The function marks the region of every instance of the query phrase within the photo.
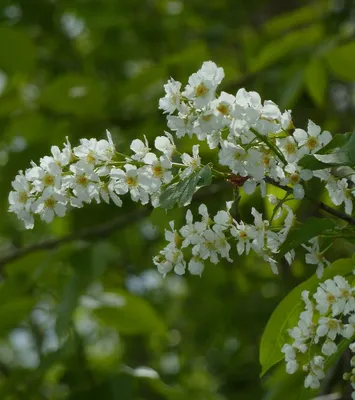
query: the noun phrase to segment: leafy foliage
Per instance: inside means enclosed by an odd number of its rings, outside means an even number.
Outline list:
[[[293,2],[265,1],[236,2],[231,0],[203,2],[155,1],[46,1],[6,0],[0,5],[0,122],[2,135],[0,141],[1,217],[0,236],[1,256],[9,262],[0,262],[0,398],[6,400],[73,399],[158,399],[177,400],[191,398],[198,400],[269,399],[289,398],[290,392],[299,393],[302,383],[299,379],[275,372],[272,380],[259,381],[258,346],[261,332],[274,308],[296,284],[312,272],[304,269],[301,256],[293,269],[283,266],[278,280],[270,274],[263,262],[251,256],[238,258],[236,265],[221,263],[206,269],[203,278],[159,277],[150,260],[164,240],[163,228],[169,220],[182,221],[186,212],[172,207],[176,204],[185,205],[198,188],[208,184],[211,174],[210,166],[204,167],[178,185],[167,189],[162,200],[169,211],[155,215],[155,224],[129,202],[121,209],[102,204],[78,210],[50,225],[41,224],[34,232],[25,232],[7,211],[10,183],[16,172],[48,152],[51,145],[61,145],[67,135],[73,143],[84,137],[103,138],[106,127],[111,131],[119,149],[126,150],[133,138],[145,134],[150,141],[165,129],[165,121],[156,108],[163,84],[171,75],[182,81],[204,61],[212,58],[226,69],[225,91],[236,92],[242,85],[285,107],[293,107],[295,118],[305,125],[309,117],[333,132],[349,131],[353,124],[354,41],[349,26],[354,5],[347,1],[341,10],[330,9],[327,0],[307,1],[301,8]],[[304,157],[302,165],[313,170],[353,163],[353,140],[349,134],[336,136],[324,152]],[[264,372],[279,359],[279,340],[269,322],[262,341],[262,361]],[[204,202],[215,212],[230,196],[232,185],[226,184],[217,192],[203,192]],[[314,222],[305,226],[316,231],[332,228],[329,220],[312,219],[314,210],[298,204],[294,207],[300,219]],[[338,240],[332,248],[331,259],[336,260],[354,253],[353,245]],[[295,289],[281,304],[272,319],[279,328],[289,309],[286,300],[300,289]],[[239,208],[247,216],[253,206],[263,211],[264,203],[244,200],[243,193]],[[208,150],[201,145],[200,152],[205,160],[211,160]],[[308,231],[296,229],[293,235],[296,244],[298,235],[308,235]],[[182,148],[191,149],[189,138],[181,141]],[[323,193],[316,192],[320,199],[327,201]],[[36,245],[48,240],[49,244],[43,247]],[[19,251],[19,258],[9,257]]]

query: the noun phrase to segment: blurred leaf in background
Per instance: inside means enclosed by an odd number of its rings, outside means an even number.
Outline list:
[[[175,0],[105,0],[19,1],[2,0],[0,7],[0,210],[1,214],[0,235],[0,400],[73,400],[102,398],[106,400],[183,400],[286,399],[299,383],[296,378],[286,382],[276,366],[261,380],[258,352],[261,336],[271,313],[290,290],[313,273],[299,261],[291,270],[285,265],[276,278],[259,258],[241,256],[235,264],[208,265],[202,278],[170,275],[163,279],[153,266],[152,259],[164,241],[164,228],[172,218],[179,224],[184,218],[185,210],[171,210],[163,214],[154,213],[153,217],[128,200],[121,209],[107,204],[87,206],[49,224],[38,224],[34,231],[26,231],[7,211],[11,182],[16,173],[49,152],[51,145],[61,145],[67,136],[75,146],[81,137],[102,139],[109,128],[119,149],[126,150],[133,138],[146,136],[151,141],[166,129],[165,119],[158,110],[158,99],[163,93],[163,85],[170,76],[183,82],[208,59],[225,68],[224,90],[234,93],[241,87],[259,92],[263,99],[271,99],[286,109],[291,107],[298,126],[306,126],[308,118],[334,133],[353,130],[355,102],[355,70],[354,5],[352,1],[295,1]],[[217,210],[229,197],[233,187],[226,185],[217,194],[206,191],[203,200],[211,210]],[[339,241],[334,245],[333,260],[348,256],[355,250]],[[295,206],[300,220],[313,216],[315,209]],[[241,199],[240,212],[249,215],[252,204]],[[266,206],[259,201],[257,210],[267,212]],[[208,150],[201,147],[202,156],[208,158]],[[187,138],[180,146],[191,148]]]

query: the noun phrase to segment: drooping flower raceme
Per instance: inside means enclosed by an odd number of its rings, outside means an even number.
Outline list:
[[[328,359],[338,351],[338,346],[341,340],[352,340],[355,333],[355,286],[348,281],[350,280],[338,275],[331,279],[328,279],[318,285],[316,292],[312,294],[308,291],[302,291],[302,299],[305,306],[299,317],[298,324],[288,331],[291,340],[282,347],[286,364],[286,373],[293,374],[299,370],[303,371],[305,377],[303,386],[315,389],[319,388],[321,381],[325,376],[325,366]],[[345,379],[355,382],[352,373],[344,374]],[[355,357],[351,361],[351,370],[355,365]],[[354,353],[355,347],[353,342],[349,347]],[[355,397],[355,390],[352,397]]]
[[[193,274],[200,275],[207,261],[217,264],[220,259],[231,261],[231,250],[235,248],[239,255],[253,251],[260,255],[276,273],[278,254],[296,218],[284,202],[290,199],[302,199],[305,195],[305,182],[315,178],[324,183],[332,202],[338,206],[344,204],[347,214],[352,212],[352,184],[355,173],[348,178],[340,178],[332,174],[331,169],[313,170],[302,167],[301,159],[322,150],[333,137],[310,120],[306,130],[294,126],[290,110],[281,111],[275,103],[269,100],[262,102],[258,93],[241,88],[234,94],[224,92],[218,93],[218,86],[224,77],[224,70],[211,61],[203,63],[201,69],[191,75],[186,86],[171,78],[164,87],[166,95],[159,100],[159,107],[167,116],[167,126],[172,131],[156,137],[152,147],[146,137],[134,139],[130,145],[130,154],[124,155],[116,150],[110,135],[107,131],[107,140],[81,139],[79,146],[73,148],[69,140],[61,150],[56,146],[52,147],[50,156],[43,157],[38,164],[32,162],[30,168],[19,172],[12,184],[13,188],[9,196],[10,210],[23,220],[26,228],[33,228],[35,214],[48,223],[56,216],[63,217],[71,207],[81,207],[90,202],[111,202],[120,207],[126,195],[136,202],[157,207],[169,208],[177,204],[184,206],[190,203],[194,193],[201,186],[209,184],[209,176],[231,182],[237,192],[241,187],[246,194],[252,194],[258,186],[263,197],[267,195],[266,184],[274,184],[286,189],[286,198],[271,200],[276,209],[272,224],[256,210],[252,210],[254,224],[248,224],[234,216],[231,211],[232,203],[211,218],[205,206],[200,206],[201,221],[195,221],[191,211],[186,213],[186,225],[178,228],[172,222],[166,234],[167,245],[153,261],[164,275],[171,270],[182,275],[187,269]],[[176,140],[186,135],[206,144],[215,154],[216,163],[206,163],[200,153],[200,144],[194,143],[190,152],[179,153]],[[316,266],[319,277],[327,263],[316,237],[302,245],[307,252],[305,261]],[[293,260],[296,252],[290,248],[284,255],[290,264]],[[282,214],[286,215],[283,225],[275,226],[274,221]]]

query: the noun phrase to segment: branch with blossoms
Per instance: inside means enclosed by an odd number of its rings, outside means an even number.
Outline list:
[[[236,196],[212,217],[204,203],[199,206],[197,220],[190,209],[186,209],[186,224],[178,229],[171,220],[169,230],[165,230],[166,246],[152,260],[163,276],[172,271],[182,276],[187,270],[193,275],[201,275],[208,262],[216,264],[222,259],[232,262],[231,250],[235,249],[238,255],[254,252],[269,264],[274,274],[278,273],[278,261],[284,256],[290,266],[296,257],[296,249],[302,248],[306,251],[305,262],[316,266],[317,277],[321,278],[329,263],[324,256],[336,239],[354,236],[350,226],[355,224],[355,220],[352,216],[355,176],[353,154],[355,150],[355,134],[333,135],[309,120],[306,130],[295,126],[291,110],[281,111],[275,103],[269,100],[262,102],[258,93],[240,88],[235,95],[224,92],[217,93],[218,86],[224,77],[224,70],[210,61],[203,63],[201,69],[191,75],[185,88],[180,82],[170,79],[164,86],[166,94],[159,102],[159,107],[167,116],[167,125],[170,131],[156,137],[152,148],[146,138],[132,140],[129,155],[115,149],[111,136],[107,131],[107,140],[81,139],[79,146],[73,148],[68,139],[61,150],[53,145],[50,156],[42,157],[38,164],[32,162],[30,168],[19,172],[12,184],[13,188],[9,195],[10,211],[16,214],[28,229],[33,229],[36,217],[50,224],[55,216],[62,217],[72,208],[80,208],[91,202],[113,202],[118,208],[122,206],[124,196],[128,195],[132,201],[151,207],[167,209],[188,206],[199,189],[216,181],[232,182]],[[301,225],[286,201],[315,197],[306,187],[307,181],[311,185],[318,180],[327,191],[334,206],[345,206],[345,213],[317,200],[320,208],[341,220],[339,225],[334,219],[313,219]],[[266,197],[274,208],[271,219],[267,219],[256,209],[252,208],[253,223],[245,223],[236,212],[239,190],[250,196],[259,187],[261,197]],[[185,136],[196,139],[190,153],[180,153],[178,141]],[[204,142],[218,161],[212,162],[201,159],[198,142]],[[285,190],[285,196],[281,198],[266,194],[268,183]],[[323,361],[313,358],[307,367],[311,370],[319,367]],[[321,248],[323,237],[333,239],[327,247]],[[339,175],[339,167],[347,167],[346,175]],[[354,334],[347,326],[346,335]],[[313,342],[320,342],[321,334]],[[316,386],[307,381],[308,387]]]

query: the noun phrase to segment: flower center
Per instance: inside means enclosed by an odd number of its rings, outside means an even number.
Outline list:
[[[212,119],[213,115],[211,114],[206,114],[201,117],[203,121],[208,122]]]
[[[135,178],[130,176],[131,177],[127,177],[126,179],[126,183],[130,186],[136,186],[137,182]]]
[[[54,183],[54,177],[51,175],[45,175],[42,180],[43,184],[46,186],[52,186]]]
[[[156,177],[161,177],[163,174],[163,169],[161,165],[157,165],[152,167],[153,175]]]
[[[293,184],[294,185],[299,183],[300,179],[300,177],[298,173],[294,173],[292,174],[291,174],[289,179],[290,179],[291,184]]]
[[[333,330],[336,329],[337,329],[338,325],[337,321],[331,319],[331,321],[330,319],[327,323],[328,328]]]
[[[208,93],[209,89],[201,82],[195,89],[195,97],[200,97],[204,96]]]
[[[270,161],[271,161],[269,156],[267,155],[266,154],[263,158],[263,162],[264,166],[269,167],[270,165]]]
[[[296,144],[292,143],[287,143],[285,147],[284,148],[287,154],[296,154],[297,148]]]
[[[86,187],[88,183],[89,180],[88,179],[85,175],[81,175],[76,178],[76,183],[81,186]]]
[[[19,202],[22,203],[26,203],[27,199],[28,201],[28,196],[26,192],[19,192]]]
[[[45,207],[48,208],[52,208],[50,209],[54,208],[54,207],[56,203],[55,199],[52,197],[48,197],[50,198],[47,198],[44,202]]]
[[[313,150],[318,147],[319,143],[317,138],[312,136],[311,136],[307,139],[306,146],[311,150]]]
[[[94,156],[93,152],[90,151],[87,156],[86,159],[89,164],[95,164],[96,160],[95,156]]]
[[[335,296],[333,294],[329,293],[327,295],[327,301],[330,303],[334,303],[335,299]]]
[[[235,152],[234,155],[234,159],[236,160],[240,160],[242,158],[242,154],[239,152]]]
[[[226,115],[229,113],[229,105],[228,105],[224,103],[220,103],[217,108],[217,109],[221,114]]]
[[[240,239],[242,239],[242,240],[247,238],[247,233],[245,231],[241,231],[239,234]]]

